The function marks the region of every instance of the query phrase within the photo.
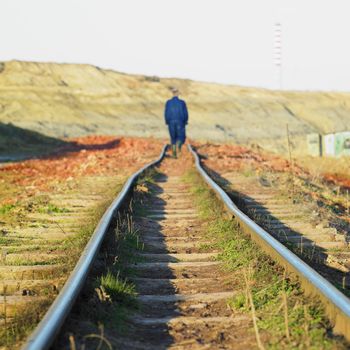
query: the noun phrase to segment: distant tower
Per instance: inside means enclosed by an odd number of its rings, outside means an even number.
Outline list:
[[[281,91],[283,87],[282,82],[282,24],[278,22],[277,21],[274,25],[274,39],[273,58],[274,64],[277,68],[278,74],[278,79],[279,81],[278,86]]]

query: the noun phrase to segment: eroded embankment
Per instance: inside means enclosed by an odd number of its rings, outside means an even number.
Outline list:
[[[297,284],[289,280],[282,269],[261,252],[259,248],[240,232],[231,220],[226,218],[221,204],[202,182],[194,171],[190,155],[186,152],[177,160],[166,157],[155,176],[148,175],[137,185],[132,205],[126,205],[126,211],[117,216],[79,302],[68,319],[55,346],[58,350],[64,348],[98,347],[132,349],[216,349],[293,348],[338,349],[346,348],[343,341],[332,336],[330,327],[317,300],[305,298]]]

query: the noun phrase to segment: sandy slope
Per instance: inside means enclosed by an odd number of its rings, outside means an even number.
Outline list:
[[[92,133],[143,136],[166,136],[166,129],[163,123],[163,110],[164,102],[169,96],[168,87],[174,85],[181,89],[183,97],[187,100],[190,113],[189,135],[193,138],[221,141],[254,142],[264,145],[272,143],[285,145],[285,131],[287,122],[292,133],[294,142],[299,148],[304,146],[300,142],[306,133],[316,131],[325,133],[350,129],[350,93],[323,93],[275,92],[266,90],[174,79],[154,79],[149,77],[124,74],[87,65],[18,62],[11,61],[0,64],[0,122],[8,122],[52,136],[78,136]]]

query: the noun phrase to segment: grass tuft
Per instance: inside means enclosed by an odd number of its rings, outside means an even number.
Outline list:
[[[107,274],[101,276],[98,280],[100,285],[111,298],[113,301],[124,304],[124,305],[133,306],[135,305],[135,301],[136,293],[134,284],[130,283],[127,279],[122,279],[118,272],[116,276],[109,271]]]
[[[6,204],[1,206],[0,207],[0,214],[3,215],[9,213],[14,207],[15,209],[15,205],[11,204]]]
[[[66,208],[62,208],[55,205],[49,202],[47,206],[38,208],[38,212],[44,214],[61,213],[66,213],[70,212],[70,210]]]
[[[17,312],[13,319],[7,321],[5,315],[4,320],[5,324],[0,327],[0,349],[18,349],[18,342],[21,340],[32,331],[43,316],[53,300],[52,291],[41,300],[39,301],[33,301],[24,307],[18,308]]]

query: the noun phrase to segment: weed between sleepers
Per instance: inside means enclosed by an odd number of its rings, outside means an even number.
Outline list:
[[[235,222],[226,216],[222,202],[218,200],[213,191],[209,189],[198,174],[193,170],[187,174],[185,180],[192,184],[192,192],[201,217],[204,222],[204,233],[212,242],[212,247],[220,250],[219,259],[223,262],[224,268],[229,271],[241,272],[241,278],[235,278],[235,284],[242,292],[226,302],[233,312],[251,313],[256,325],[255,334],[260,348],[279,349],[344,349],[348,347],[343,339],[332,334],[330,324],[325,315],[324,311],[317,298],[306,297],[302,292],[299,284],[286,276],[283,268],[273,261],[246,235],[240,231]]]
[[[140,215],[139,211],[143,205],[138,204],[136,209],[133,203],[141,203],[150,194],[156,171],[151,170],[139,179],[134,190],[134,195],[128,206],[118,213],[104,242],[93,269],[88,278],[86,286],[82,292],[83,296],[80,301],[75,307],[71,316],[62,332],[63,335],[59,341],[65,344],[69,343],[72,349],[89,348],[98,348],[102,342],[107,349],[110,343],[109,332],[113,331],[112,336],[127,332],[127,317],[138,309],[136,288],[129,278],[135,276],[135,272],[128,266],[133,263],[143,261],[136,253],[144,248],[140,241],[138,232],[133,223],[133,215]],[[80,328],[73,320],[78,318],[85,321]],[[56,348],[62,348],[61,344],[56,344]]]
[[[12,210],[14,207],[15,209],[15,205],[11,204],[7,204],[0,206],[0,214],[2,215],[6,214]]]
[[[22,340],[25,335],[29,334],[44,315],[46,311],[50,305],[53,301],[52,291],[49,296],[46,297],[42,300],[34,301],[25,307],[19,307],[13,317],[9,318],[6,315],[6,302],[4,308],[3,313],[0,317],[4,320],[0,328],[0,346],[5,347],[9,349],[16,349],[15,344]],[[3,295],[3,297],[5,301],[7,296]]]
[[[70,212],[70,210],[66,208],[62,207],[62,208],[55,205],[51,203],[48,203],[46,206],[38,208],[38,212],[41,213],[46,213],[50,214],[55,213],[66,213]]]
[[[13,349],[18,342],[26,337],[32,331],[48,309],[58,292],[55,282],[53,282],[51,289],[40,290],[40,296],[43,296],[43,300],[35,301],[28,306],[23,307],[19,307],[14,318],[7,319],[6,315],[1,315],[0,320],[5,320],[5,324],[0,326],[0,347],[3,346]],[[118,186],[110,195],[106,201],[96,206],[93,211],[88,222],[83,223],[79,231],[73,237],[69,237],[59,245],[57,250],[65,252],[65,254],[50,261],[50,264],[54,263],[60,266],[62,266],[44,278],[55,280],[62,277],[66,278],[74,267],[100,219],[114,197],[120,190],[121,186]],[[38,262],[21,260],[16,260],[11,263],[7,262],[6,265],[30,265],[47,264],[47,260]],[[41,196],[34,205],[48,208],[50,203],[47,196]],[[6,299],[6,293],[2,292],[2,297]]]
[[[128,224],[120,221],[124,219],[119,216],[117,228],[109,234],[96,262],[95,267],[90,275],[86,286],[83,291],[83,296],[74,309],[72,314],[73,324],[72,328],[69,319],[66,323],[66,329],[63,330],[64,335],[63,340],[70,343],[71,349],[94,349],[99,347],[112,349],[110,343],[108,334],[105,334],[105,325],[117,332],[121,332],[125,331],[125,321],[130,312],[137,309],[135,286],[126,278],[125,271],[122,267],[122,262],[129,261],[130,255],[130,249],[136,249],[135,241],[135,232],[127,230]],[[82,324],[82,328],[77,327],[73,320],[78,318],[84,320]],[[54,346],[62,349],[61,343]]]
[[[109,344],[108,337],[108,331],[113,330],[113,332],[122,333],[126,331],[126,320],[128,315],[138,309],[135,286],[128,279],[132,274],[132,270],[125,268],[125,264],[130,263],[135,261],[134,251],[140,249],[139,240],[137,234],[133,227],[131,217],[125,218],[120,215],[115,223],[115,229],[110,232],[104,243],[96,263],[96,266],[89,279],[88,283],[83,292],[84,298],[75,308],[73,312],[73,318],[78,317],[89,325],[89,330],[86,334],[86,324],[83,329],[69,327],[69,320],[67,329],[63,331],[65,338],[74,343],[77,348],[96,348],[101,340],[99,337],[92,337],[91,335],[101,333],[101,329],[106,329],[106,334],[103,335],[104,342]]]

